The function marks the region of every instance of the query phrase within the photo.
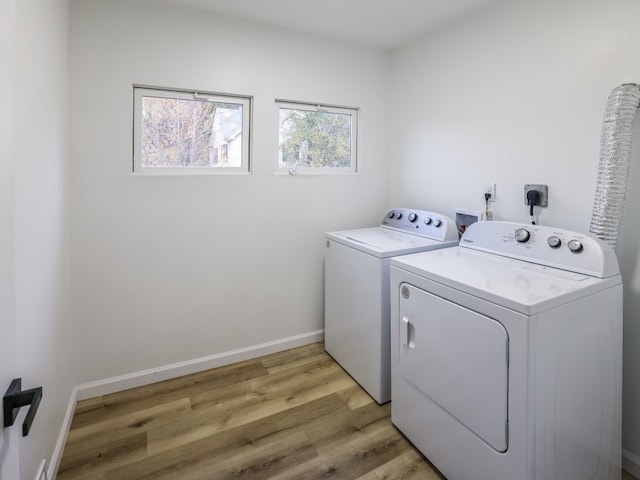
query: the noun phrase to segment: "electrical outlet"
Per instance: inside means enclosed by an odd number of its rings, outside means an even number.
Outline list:
[[[495,202],[496,198],[496,184],[494,183],[489,183],[485,185],[485,188],[484,193],[490,195],[489,201],[494,202]]]
[[[537,206],[542,207],[548,207],[548,186],[544,184],[525,184],[524,189],[524,204],[528,206],[527,193],[533,190],[538,192],[540,195],[540,199]]]

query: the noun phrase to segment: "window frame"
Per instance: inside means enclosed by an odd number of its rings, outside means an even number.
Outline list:
[[[133,115],[132,175],[171,175],[175,176],[186,175],[245,175],[251,173],[251,160],[253,104],[253,97],[248,95],[231,94],[197,90],[161,87],[133,84]],[[240,167],[217,167],[213,166],[201,167],[150,167],[141,165],[141,155],[142,137],[141,133],[142,117],[142,97],[151,97],[198,101],[209,101],[239,104],[243,106],[242,113],[243,117],[242,122],[241,163]]]
[[[275,100],[277,120],[278,149],[276,161],[276,174],[291,175],[342,175],[357,174],[359,170],[358,139],[358,125],[360,108],[356,107],[342,106],[316,102],[309,102],[280,99]],[[280,121],[280,112],[281,108],[305,111],[316,112],[322,112],[342,114],[347,114],[351,116],[350,140],[351,159],[351,163],[350,167],[293,167],[281,166]]]

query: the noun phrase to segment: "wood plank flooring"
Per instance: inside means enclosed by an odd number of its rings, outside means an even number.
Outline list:
[[[324,352],[322,342],[311,345],[200,373],[84,401],[78,403],[57,476],[57,480],[214,480],[218,479],[287,480],[338,479],[343,480],[443,480],[436,470],[390,423],[390,405],[379,406]],[[633,480],[632,476],[623,471],[622,480]]]
[[[379,406],[324,352],[322,342],[311,345],[200,373],[84,401],[78,403],[57,476],[57,480],[168,480],[261,479],[304,480],[320,479],[371,480],[393,479],[412,480],[439,480],[444,479],[390,422],[390,405]]]

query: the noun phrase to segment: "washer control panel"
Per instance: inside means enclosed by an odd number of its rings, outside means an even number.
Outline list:
[[[458,235],[455,223],[450,217],[437,213],[426,211],[401,208],[398,208],[388,211],[381,223],[381,227],[391,228],[441,241],[458,241]]]
[[[602,278],[608,278],[619,273],[618,261],[612,247],[605,242],[587,234],[538,225],[526,225],[507,222],[492,222],[475,222],[464,233],[460,241],[461,247],[484,251],[529,262]]]

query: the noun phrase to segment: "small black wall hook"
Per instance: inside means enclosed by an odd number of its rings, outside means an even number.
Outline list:
[[[23,391],[21,385],[21,378],[17,378],[12,381],[3,398],[3,416],[4,422],[3,424],[5,428],[13,425],[18,414],[20,408],[24,406],[31,405],[28,411],[22,426],[22,435],[27,436],[29,432],[41,400],[42,398],[42,387],[39,387]]]

